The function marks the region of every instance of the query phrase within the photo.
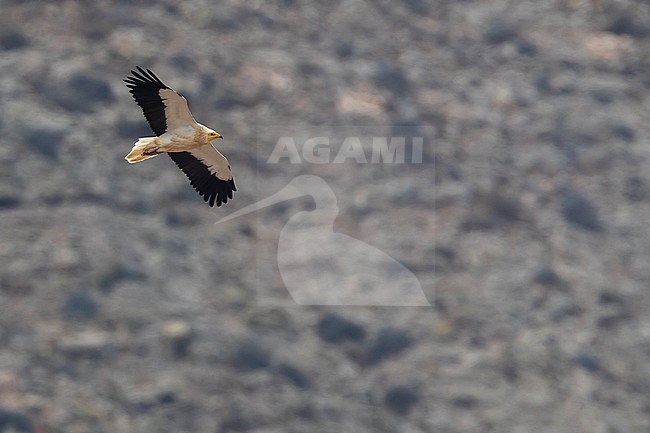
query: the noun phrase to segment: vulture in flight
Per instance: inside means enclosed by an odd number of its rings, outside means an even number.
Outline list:
[[[209,142],[214,139],[223,138],[219,133],[197,122],[190,111],[186,98],[167,86],[149,69],[144,70],[137,65],[137,71],[132,70],[131,75],[123,79],[136,102],[141,108],[148,123],[156,136],[140,138],[125,159],[130,163],[136,163],[153,157],[161,153],[167,153],[189,179],[191,184],[210,206],[220,206],[232,198],[236,189],[228,160]]]

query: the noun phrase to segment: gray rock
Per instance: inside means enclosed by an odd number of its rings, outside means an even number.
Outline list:
[[[616,305],[621,306],[625,305],[625,297],[614,291],[608,290],[600,293],[598,300],[600,305]]]
[[[406,4],[410,11],[416,14],[424,16],[428,14],[429,10],[429,6],[427,2],[423,0],[406,0]]]
[[[469,410],[473,409],[478,405],[478,401],[476,397],[472,395],[459,395],[452,398],[451,401],[452,405],[458,408],[463,409]]]
[[[46,90],[47,95],[62,107],[68,110],[78,112],[86,112],[93,109],[99,104],[105,104],[111,102],[115,99],[111,88],[108,82],[94,75],[82,72],[79,72],[70,77],[64,84],[60,84],[55,87],[51,87]]]
[[[413,340],[407,332],[402,330],[391,328],[383,328],[375,339],[366,350],[365,361],[367,365],[375,365],[388,358],[393,357],[404,351],[406,349],[411,346]]]
[[[574,226],[585,230],[597,232],[603,230],[604,226],[598,216],[597,209],[584,197],[578,193],[570,189],[566,189],[561,192],[561,209],[565,220]]]
[[[614,97],[610,92],[603,90],[596,90],[591,93],[591,97],[597,102],[604,105],[610,104],[614,101]]]
[[[408,90],[408,83],[405,75],[401,68],[381,63],[377,67],[374,77],[375,84],[380,88],[385,89],[397,95],[404,95]]]
[[[601,368],[599,357],[591,353],[586,353],[584,352],[579,354],[576,358],[576,362],[583,368],[588,371],[592,373],[598,372]]]
[[[537,46],[533,43],[523,39],[520,39],[517,43],[517,53],[523,56],[530,57],[534,57],[538,54],[538,50]]]
[[[30,150],[50,160],[58,160],[59,152],[59,146],[65,135],[66,130],[58,128],[44,128],[46,127],[30,129],[24,136],[24,140]]]
[[[353,45],[349,43],[344,42],[337,45],[335,50],[338,57],[342,59],[350,58],[354,53],[354,49]]]
[[[628,15],[623,15],[613,20],[606,30],[615,34],[624,35],[642,38],[650,35],[650,23],[642,23]]]
[[[335,313],[329,313],[319,321],[317,328],[318,335],[323,340],[332,343],[340,343],[346,341],[359,341],[363,339],[365,335],[365,332],[362,326]]]
[[[301,371],[295,367],[289,364],[285,363],[281,363],[274,367],[274,371],[278,374],[284,377],[290,381],[293,385],[300,389],[307,389],[311,387],[311,382],[307,376]]]
[[[549,267],[545,267],[540,270],[534,278],[534,282],[546,286],[558,286],[562,284],[562,281],[555,271]]]
[[[486,41],[492,44],[500,44],[505,42],[510,41],[518,37],[518,33],[516,29],[512,26],[504,22],[500,21],[494,21],[490,26],[484,35]]]
[[[59,344],[58,347],[64,354],[72,358],[104,359],[115,352],[116,347],[110,334],[102,331],[92,330],[88,330],[74,334],[65,336]]]
[[[250,371],[260,369],[264,369],[270,366],[270,352],[257,341],[248,340],[240,343],[236,349],[233,357],[232,358],[232,365],[236,368],[243,371]]]
[[[171,320],[164,323],[162,327],[161,334],[170,351],[174,359],[179,359],[187,356],[193,336],[193,331],[190,324],[181,320]]]
[[[0,211],[14,208],[20,205],[22,202],[21,198],[17,195],[2,194],[0,197]]]
[[[419,400],[419,394],[414,388],[407,386],[394,386],[387,391],[384,398],[384,402],[389,409],[398,414],[404,416],[409,414],[413,407]]]
[[[644,178],[637,176],[632,176],[627,178],[625,183],[624,194],[627,199],[632,202],[636,202],[644,200],[649,196],[648,192],[648,188],[646,184],[646,180]]]
[[[1,31],[0,32],[0,48],[7,50],[15,50],[23,48],[29,46],[29,40],[23,33],[18,30],[14,29],[6,29]]]
[[[635,138],[635,133],[634,129],[626,125],[622,124],[618,124],[611,127],[611,131],[614,136],[628,143],[633,142]]]
[[[118,263],[108,268],[99,279],[98,285],[100,290],[104,293],[108,293],[112,292],[116,285],[128,281],[147,281],[147,275],[140,269],[132,263]]]
[[[98,303],[94,300],[90,294],[83,290],[81,291],[75,292],[68,295],[63,306],[63,312],[66,317],[73,319],[92,319],[96,317],[100,308]]]
[[[111,102],[114,98],[111,88],[108,82],[94,75],[83,73],[77,73],[70,78],[67,84],[68,88],[80,96],[90,101],[107,102]]]
[[[31,433],[35,431],[34,424],[27,414],[11,409],[0,408],[0,432],[20,432]]]

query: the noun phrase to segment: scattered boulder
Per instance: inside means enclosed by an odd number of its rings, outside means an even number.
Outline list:
[[[232,365],[239,370],[248,371],[267,368],[270,364],[270,352],[258,342],[254,341],[244,341],[239,344],[232,359]]]
[[[374,81],[377,87],[390,91],[397,95],[404,95],[408,90],[408,82],[402,69],[384,64],[379,64],[374,75]]]
[[[289,364],[285,363],[280,363],[274,368],[275,372],[289,380],[293,385],[300,389],[307,389],[311,387],[311,382],[307,376],[301,371],[295,367]]]
[[[620,311],[618,312],[612,313],[604,315],[598,318],[596,322],[597,327],[601,329],[612,329],[618,326],[622,323],[630,319],[630,314],[624,311]]]
[[[620,16],[613,20],[606,29],[609,32],[619,35],[625,35],[635,37],[645,37],[650,35],[650,24],[644,24],[637,21],[628,15]]]
[[[197,214],[191,208],[185,207],[172,207],[167,213],[165,217],[165,222],[168,226],[173,227],[182,227],[193,226],[202,221]]]
[[[73,75],[63,84],[49,89],[49,96],[62,107],[70,111],[87,112],[98,104],[110,102],[114,101],[114,96],[110,84],[105,80],[83,72],[78,72]]]
[[[21,49],[25,47],[29,46],[29,41],[25,35],[19,31],[15,29],[6,29],[1,31],[0,32],[0,48],[7,51]]]
[[[58,160],[59,154],[59,146],[63,139],[65,134],[65,130],[60,128],[53,128],[43,127],[28,130],[23,138],[29,149],[35,153],[51,160]]]
[[[410,11],[416,14],[426,16],[429,11],[429,7],[427,2],[423,0],[407,0],[406,3],[407,6]]]
[[[598,372],[601,368],[600,361],[597,355],[582,352],[576,357],[576,361],[579,366],[592,373]]]
[[[624,124],[618,124],[611,127],[611,131],[614,137],[622,140],[627,143],[630,143],[634,141],[636,135],[634,129]]]
[[[478,401],[476,397],[472,395],[460,395],[452,398],[451,403],[454,407],[461,409],[470,410],[474,408],[478,405]]]
[[[609,92],[604,90],[596,90],[590,93],[593,100],[603,105],[611,104],[614,100],[614,96]]]
[[[379,333],[377,337],[368,348],[366,352],[365,361],[367,365],[375,365],[388,358],[395,356],[403,351],[412,344],[412,339],[406,331],[392,328],[384,328]]]
[[[463,231],[486,230],[490,230],[498,228],[505,224],[526,219],[523,209],[519,201],[516,197],[497,191],[479,192],[475,194],[473,206],[471,207],[465,220],[461,222],[461,228]]]
[[[574,226],[584,230],[597,232],[603,230],[604,226],[598,216],[596,208],[584,197],[575,191],[567,189],[561,192],[561,205],[562,213],[566,221]]]
[[[320,338],[325,341],[332,343],[340,343],[348,340],[353,341],[359,341],[363,339],[365,335],[365,332],[362,326],[343,317],[335,313],[329,313],[320,320],[317,327],[317,331]]]
[[[149,127],[144,118],[135,120],[137,119],[132,120],[124,119],[120,120],[116,126],[116,130],[120,137],[127,139],[132,139],[134,143],[140,137],[147,136],[151,134],[152,132]]]
[[[258,333],[271,331],[276,332],[280,332],[293,331],[294,326],[290,317],[284,309],[270,307],[272,308],[259,308],[252,311],[247,321],[248,325]]]
[[[349,43],[345,42],[341,43],[336,46],[335,51],[338,57],[342,59],[346,59],[352,57],[354,53],[354,49],[353,45]]]
[[[126,399],[134,410],[140,413],[147,413],[161,406],[172,404],[177,401],[177,384],[173,381],[163,376],[140,382],[135,386],[129,389],[126,394]]]
[[[89,330],[66,336],[59,344],[59,349],[67,356],[74,358],[103,359],[116,350],[116,349],[110,334],[102,331],[92,330]]]
[[[89,100],[94,100],[104,102],[111,102],[114,98],[111,88],[108,82],[93,75],[82,73],[77,73],[70,78],[67,84],[69,90],[76,92],[81,96]]]
[[[387,390],[384,398],[384,402],[387,407],[398,415],[404,416],[409,414],[413,407],[419,400],[418,392],[414,388],[407,386],[394,386]]]
[[[610,290],[606,290],[601,292],[598,299],[600,305],[616,305],[620,306],[625,305],[625,300],[624,296],[614,291]]]
[[[18,411],[10,409],[0,408],[0,432],[23,432],[30,433],[35,431],[33,423],[27,415]]]
[[[562,285],[562,280],[557,274],[551,267],[544,267],[539,271],[533,279],[535,283],[545,286],[550,287],[554,287],[552,286],[558,287]]]
[[[171,353],[174,359],[179,359],[184,357],[188,354],[193,335],[193,331],[190,324],[181,320],[171,320],[164,323],[162,327],[161,334]]]
[[[538,54],[538,50],[537,46],[533,43],[523,39],[519,39],[516,46],[517,53],[523,56],[530,57],[534,57]]]
[[[184,71],[189,71],[196,68],[196,64],[192,57],[182,53],[175,55],[171,57],[171,62],[177,66]]]
[[[569,318],[578,317],[585,313],[585,309],[583,306],[572,303],[570,303],[559,308],[552,312],[552,320],[558,322]]]
[[[87,292],[82,290],[69,294],[66,299],[63,308],[63,312],[66,317],[73,319],[92,319],[96,317],[99,311],[99,304]]]
[[[488,43],[495,44],[499,44],[513,40],[518,37],[518,33],[514,27],[506,23],[499,21],[495,21],[489,26],[488,30],[484,33],[484,38]]]
[[[637,176],[632,176],[627,178],[625,184],[624,191],[623,193],[628,200],[632,202],[636,202],[644,200],[648,195],[648,189],[645,182],[644,178]]]
[[[99,288],[103,293],[111,293],[117,284],[127,281],[145,281],[147,277],[138,267],[131,263],[118,263],[106,270],[106,272],[100,277],[98,282]]]
[[[20,196],[11,194],[0,194],[0,211],[14,208],[18,206],[22,203]]]

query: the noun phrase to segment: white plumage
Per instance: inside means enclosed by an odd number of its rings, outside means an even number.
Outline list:
[[[136,163],[166,152],[189,179],[191,184],[210,206],[226,203],[236,189],[228,160],[209,142],[214,139],[223,137],[217,132],[197,122],[189,109],[186,98],[167,86],[150,70],[144,70],[138,66],[136,71],[131,71],[132,75],[124,79],[137,104],[141,107],[146,119],[156,136],[140,138],[131,151],[125,158],[130,163]]]

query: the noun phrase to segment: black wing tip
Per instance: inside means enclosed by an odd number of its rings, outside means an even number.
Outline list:
[[[233,191],[236,191],[234,179],[222,180],[217,177],[198,159],[189,152],[174,152],[168,154],[190,181],[191,186],[193,187],[210,207],[220,207],[228,202],[228,200],[233,198]]]
[[[137,104],[141,107],[146,119],[154,133],[159,136],[165,133],[167,129],[167,124],[165,112],[165,106],[159,92],[163,89],[169,89],[151,70],[136,66],[136,70],[131,70],[131,75],[124,78],[123,80]]]
[[[136,70],[130,70],[131,75],[123,79],[123,81],[127,83],[127,88],[129,84],[136,88],[139,85],[155,85],[162,89],[162,88],[167,89],[169,88],[156,76],[154,72],[147,68],[145,69],[136,64]]]
[[[223,204],[227,204],[229,199],[232,200],[233,198],[233,191],[237,191],[234,185],[234,180],[232,179],[225,181],[218,179],[211,193],[205,193],[205,201],[207,202],[209,197],[209,203],[210,207],[216,206],[220,208]],[[198,190],[201,195],[201,193],[197,188],[197,192]]]

